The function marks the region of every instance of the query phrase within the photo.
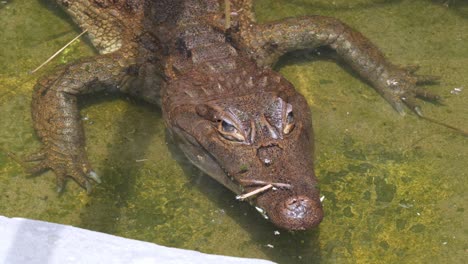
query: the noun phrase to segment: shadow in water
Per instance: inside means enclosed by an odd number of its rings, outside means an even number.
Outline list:
[[[88,205],[81,210],[80,217],[81,223],[78,227],[111,234],[119,234],[120,219],[128,204],[129,200],[134,198],[138,191],[136,185],[140,173],[140,164],[135,162],[127,162],[145,156],[153,134],[138,133],[138,137],[132,139],[139,142],[127,142],[126,136],[130,130],[153,130],[144,122],[130,122],[137,127],[129,127],[129,119],[136,115],[129,110],[121,115],[112,125],[117,127],[110,137],[110,143],[105,152],[107,156],[99,171],[103,182],[99,185],[94,185],[95,189],[90,196]],[[186,159],[184,155],[170,139],[166,132],[166,140],[173,158],[177,160],[190,181],[189,185],[200,190],[210,201],[214,201],[217,208],[223,209],[225,213],[251,235],[252,242],[247,243],[251,245],[262,245],[262,250],[268,259],[280,263],[320,263],[321,257],[318,239],[319,235],[319,229],[303,232],[293,233],[278,229],[265,219],[251,206],[247,203],[241,203],[235,200],[235,195],[211,178],[198,170]],[[80,97],[80,108],[122,98],[121,96],[114,94],[104,96],[86,96]],[[151,110],[155,120],[162,121],[161,112],[157,110]],[[138,101],[137,104],[147,109],[155,109],[154,106]],[[280,231],[280,235],[276,235],[274,231]]]
[[[56,16],[63,20],[68,22],[68,24],[72,26],[74,32],[76,32],[76,35],[83,31],[77,24],[73,22],[72,18],[54,1],[48,0],[38,0],[38,2]],[[59,38],[66,35],[72,31],[67,31],[65,32],[58,32],[52,35],[44,36],[44,39],[40,39],[29,44],[33,47],[41,43],[49,41],[53,39]],[[88,37],[82,37],[81,40],[94,50],[96,54],[98,53],[97,49],[93,45]]]
[[[280,263],[321,263],[321,255],[318,238],[319,238],[319,228],[303,232],[290,232],[279,229],[270,222],[262,217],[252,206],[245,202],[240,202],[235,199],[235,194],[217,182],[209,176],[200,171],[187,160],[182,152],[176,145],[168,135],[166,135],[166,141],[171,143],[168,146],[173,157],[180,165],[184,171],[185,175],[190,179],[192,185],[212,201],[216,202],[217,208],[223,209],[225,213],[251,235],[252,242],[249,245],[261,245],[263,253],[268,256],[267,259]],[[281,234],[276,234],[278,230]]]
[[[117,127],[108,144],[104,164],[101,165],[102,169],[98,171],[103,182],[95,187],[90,197],[90,201],[87,207],[80,213],[81,223],[80,227],[111,234],[118,233],[116,229],[123,210],[127,205],[129,198],[134,196],[135,192],[135,184],[141,165],[136,162],[128,162],[144,155],[149,146],[149,142],[153,135],[148,133],[139,133],[137,138],[133,139],[129,139],[128,135],[136,131],[148,130],[149,123],[130,121],[130,118],[135,117],[135,113],[130,114],[130,110],[126,110],[112,125]],[[124,97],[116,94],[115,95],[94,97],[87,96],[81,100],[86,102],[85,105],[95,104],[101,102]],[[156,120],[162,120],[160,111],[156,110],[151,110]],[[141,101],[136,103],[147,109],[154,109],[156,108]]]

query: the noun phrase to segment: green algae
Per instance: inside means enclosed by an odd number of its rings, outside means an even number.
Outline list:
[[[466,168],[468,152],[466,139],[446,129],[410,115],[401,117],[365,83],[349,70],[346,65],[338,64],[325,53],[310,52],[286,56],[279,69],[306,97],[312,109],[316,142],[316,170],[324,197],[325,219],[318,229],[294,234],[279,230],[281,235],[275,235],[275,229],[247,204],[237,202],[229,191],[196,170],[184,160],[167,138],[160,111],[153,106],[120,95],[102,94],[84,97],[80,102],[86,131],[89,157],[104,181],[89,196],[71,181],[64,192],[61,196],[55,193],[53,174],[49,172],[37,177],[28,176],[21,167],[0,150],[0,214],[12,217],[25,217],[72,225],[127,237],[211,253],[264,258],[283,263],[440,263],[462,263],[466,258],[468,234],[466,224],[466,214],[468,178]],[[290,16],[317,14],[337,17],[361,31],[382,48],[391,60],[399,64],[420,64],[422,73],[443,76],[440,84],[427,88],[440,94],[444,100],[444,106],[421,103],[426,115],[468,129],[467,88],[459,94],[450,93],[454,88],[468,86],[468,18],[467,5],[462,1],[436,1],[422,0],[412,1],[370,0],[340,1],[298,0],[262,0],[255,2],[259,21],[268,21]],[[33,75],[27,73],[80,32],[51,1],[35,1],[17,0],[0,6],[0,61],[5,62],[0,69],[0,147],[21,155],[31,153],[40,146],[32,128],[30,113],[30,97],[35,81],[58,65],[93,54],[93,50],[83,41],[76,43],[44,69]]]

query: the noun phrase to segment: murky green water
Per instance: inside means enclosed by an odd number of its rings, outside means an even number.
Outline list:
[[[468,174],[468,145],[467,138],[411,115],[404,117],[397,115],[385,101],[344,66],[327,57],[311,52],[290,57],[282,63],[281,71],[308,99],[313,111],[316,136],[316,168],[324,198],[326,217],[318,229],[303,233],[274,235],[275,228],[247,205],[236,201],[231,193],[185,163],[176,161],[177,153],[171,154],[172,146],[167,144],[160,111],[153,106],[115,95],[83,98],[82,108],[88,140],[88,153],[104,182],[89,196],[71,181],[63,195],[56,195],[53,174],[46,173],[39,177],[29,177],[19,165],[0,152],[0,215],[31,218],[71,225],[165,245],[198,250],[209,253],[264,258],[283,263],[461,263],[468,258],[467,200]],[[392,61],[402,64],[418,64],[422,66],[421,73],[443,76],[441,84],[429,87],[443,97],[445,105],[421,104],[427,115],[468,129],[468,1],[392,0],[327,1],[323,0],[263,0],[257,2],[257,13],[261,22],[284,17],[317,14],[337,17],[361,31],[382,48]],[[84,41],[75,44],[44,69],[33,75],[27,73],[80,32],[49,0],[9,0],[0,2],[0,146],[21,155],[32,152],[40,146],[32,128],[29,104],[33,85],[38,77],[52,70],[55,65],[93,54],[92,50]],[[459,94],[450,93],[455,88],[465,88]]]

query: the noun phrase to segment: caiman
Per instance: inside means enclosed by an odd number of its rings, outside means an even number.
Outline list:
[[[433,100],[438,98],[418,86],[431,81],[431,77],[415,75],[413,69],[397,66],[388,61],[377,47],[361,34],[335,18],[319,16],[292,18],[264,24],[255,23],[252,0],[231,0],[229,4],[223,0],[56,0],[80,27],[85,30],[99,54],[61,67],[38,81],[35,87],[32,102],[32,114],[36,131],[43,144],[39,152],[30,156],[28,160],[39,162],[32,171],[54,170],[59,191],[63,189],[66,179],[70,177],[89,192],[92,181],[101,182],[86,156],[84,132],[77,104],[78,96],[106,90],[119,91],[160,106],[169,132],[188,159],[197,167],[237,194],[250,194],[249,201],[278,227],[289,230],[304,230],[317,226],[324,217],[312,159],[313,141],[311,113],[304,97],[296,91],[291,83],[272,68],[282,55],[299,49],[313,49],[323,46],[330,48],[366,81],[371,84],[400,114],[405,112],[405,105],[418,114],[422,114],[415,98]]]

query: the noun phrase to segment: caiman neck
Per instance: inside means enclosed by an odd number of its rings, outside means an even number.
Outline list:
[[[236,69],[236,62],[238,55],[236,50],[226,38],[224,30],[213,25],[223,23],[218,21],[221,19],[221,8],[217,0],[201,0],[199,1],[175,1],[170,3],[162,4],[162,10],[168,10],[168,14],[156,14],[156,20],[158,24],[154,33],[159,38],[161,43],[165,43],[165,51],[162,58],[165,70],[165,74],[168,78],[173,80],[186,73],[195,69],[203,69],[207,74],[214,73],[226,73]]]

